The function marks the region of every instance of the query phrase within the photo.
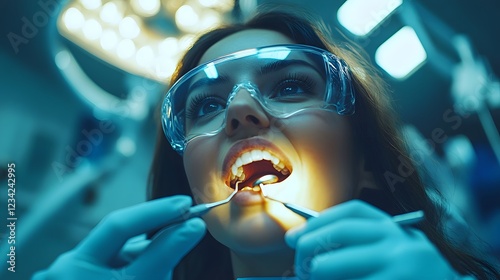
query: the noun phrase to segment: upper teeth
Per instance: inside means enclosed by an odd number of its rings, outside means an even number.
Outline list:
[[[269,152],[265,150],[252,150],[247,152],[246,152],[239,156],[231,167],[231,181],[235,181],[236,179],[239,181],[245,181],[245,175],[243,171],[243,166],[256,161],[267,160],[272,162],[273,166],[276,170],[284,175],[290,174],[290,171],[286,168],[284,163],[277,157]]]

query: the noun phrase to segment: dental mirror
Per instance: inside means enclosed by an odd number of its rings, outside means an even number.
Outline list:
[[[253,183],[253,187],[262,187],[262,185],[272,184],[278,181],[278,177],[277,176],[272,174],[270,174],[262,176]]]

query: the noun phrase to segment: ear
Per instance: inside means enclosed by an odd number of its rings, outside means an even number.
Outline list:
[[[380,186],[377,185],[376,182],[373,172],[366,167],[366,163],[364,157],[361,157],[360,161],[359,159],[357,170],[358,168],[357,177],[357,184],[355,190],[355,197],[359,197],[361,193],[363,190],[368,189],[377,190],[381,190]]]

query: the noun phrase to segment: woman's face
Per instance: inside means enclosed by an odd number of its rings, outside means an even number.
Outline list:
[[[187,145],[183,158],[186,172],[196,203],[212,202],[227,198],[233,190],[231,180],[235,181],[233,172],[239,169],[245,173],[245,178],[239,187],[239,191],[230,203],[217,207],[203,217],[209,230],[215,238],[235,252],[248,253],[264,253],[285,248],[283,234],[290,228],[304,222],[304,219],[287,209],[280,203],[263,198],[262,193],[251,185],[258,177],[266,173],[278,175],[281,181],[264,187],[267,195],[279,200],[297,204],[318,211],[352,198],[356,190],[359,161],[354,150],[351,128],[346,118],[334,112],[317,109],[304,111],[284,119],[273,118],[245,89],[240,89],[228,107],[225,128],[216,135],[196,138]],[[216,43],[205,52],[199,64],[227,54],[246,49],[279,44],[293,44],[294,42],[280,33],[266,30],[246,30],[231,35]],[[246,67],[240,67],[230,74],[252,80]]]

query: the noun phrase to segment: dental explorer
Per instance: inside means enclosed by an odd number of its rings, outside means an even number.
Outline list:
[[[297,205],[290,203],[281,201],[268,196],[265,192],[263,185],[266,185],[275,183],[278,181],[278,177],[275,175],[269,174],[263,176],[256,180],[253,184],[254,187],[260,187],[263,197],[283,204],[287,208],[297,214],[307,219],[319,216],[319,212]],[[392,221],[400,225],[410,225],[420,222],[424,217],[424,213],[421,209],[417,211],[411,212],[393,216],[392,217]]]
[[[240,182],[238,181],[235,186],[234,190],[226,199],[210,203],[201,204],[190,207],[188,211],[180,216],[168,222],[169,223],[165,226],[168,226],[182,222],[191,219],[191,218],[200,217],[205,214],[212,209],[218,206],[228,203],[238,191],[238,186]]]

